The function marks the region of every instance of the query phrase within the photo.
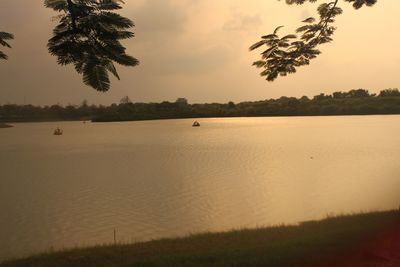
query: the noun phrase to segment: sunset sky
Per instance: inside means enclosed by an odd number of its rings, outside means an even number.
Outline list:
[[[133,68],[118,67],[122,81],[112,80],[112,89],[107,93],[100,93],[82,84],[82,77],[71,68],[58,66],[55,58],[47,53],[46,44],[56,23],[52,18],[56,13],[43,7],[43,0],[0,0],[0,31],[12,32],[16,38],[12,43],[13,50],[0,48],[9,55],[9,61],[0,61],[0,103],[65,104],[79,104],[86,98],[90,103],[107,104],[118,101],[125,96],[129,96],[133,102],[157,102],[165,100],[172,101],[179,97],[185,97],[192,103],[258,100],[288,96],[312,96],[321,92],[331,93],[335,91],[362,88],[375,92],[385,88],[400,87],[399,67],[400,63],[400,38],[398,34],[400,23],[397,17],[400,6],[400,0],[380,1],[373,7],[354,11],[348,3],[340,3],[345,12],[337,21],[338,30],[334,37],[334,42],[321,47],[323,54],[309,66],[301,68],[297,74],[283,77],[272,83],[265,81],[259,74],[259,70],[251,66],[252,62],[259,58],[259,51],[249,52],[248,47],[259,39],[263,34],[270,33],[276,26],[286,25],[282,33],[290,33],[307,17],[315,15],[317,4],[309,4],[301,6],[288,6],[283,1],[267,0],[127,0],[122,14],[135,22],[135,38],[125,42],[129,53],[141,61],[141,66]]]

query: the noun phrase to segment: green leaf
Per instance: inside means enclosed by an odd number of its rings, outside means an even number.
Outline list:
[[[119,75],[114,65],[110,60],[109,62],[107,62],[105,66],[106,66],[107,70],[111,72],[119,81],[120,79]]]
[[[256,49],[266,44],[266,41],[264,40],[262,40],[252,45],[249,49],[251,51]]]
[[[0,53],[0,59],[7,60],[8,58],[6,54],[4,54],[1,50]]]
[[[135,35],[129,29],[135,25],[130,19],[110,11],[120,9],[124,2],[120,0],[45,0],[45,6],[61,13],[58,17],[59,23],[53,31],[53,36],[48,42],[48,49],[49,53],[57,57],[58,64],[63,65],[72,64],[77,72],[83,75],[83,79],[84,83],[99,91],[106,92],[110,87],[108,72],[112,73],[118,80],[120,78],[114,64],[115,62],[124,66],[135,66],[139,64],[139,61],[126,53],[126,48],[121,44],[121,40],[132,38]]]
[[[90,86],[97,90],[97,91],[104,92],[108,91],[110,88],[110,81],[107,72],[106,67],[101,65],[96,64],[94,65],[89,62],[89,64],[86,64],[83,70],[83,80],[85,84]]]
[[[11,48],[11,45],[5,40],[10,40],[14,39],[14,36],[12,34],[5,32],[0,32],[0,45],[9,48]],[[0,51],[0,59],[5,60],[9,59],[8,58],[8,57],[4,52]]]
[[[302,21],[304,23],[314,23],[316,19],[314,17],[310,17]]]

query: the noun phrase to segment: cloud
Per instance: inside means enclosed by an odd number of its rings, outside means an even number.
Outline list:
[[[232,16],[223,26],[223,30],[230,31],[250,31],[258,28],[263,22],[259,14],[253,15],[244,15],[239,13]]]
[[[213,72],[224,67],[229,62],[232,60],[232,52],[230,48],[219,44],[211,47],[193,47],[193,49],[189,49],[177,51],[172,51],[169,53],[162,54],[157,54],[146,59],[146,64],[151,70],[152,75],[159,75],[163,76],[174,75],[195,76]]]
[[[315,14],[313,14],[313,12],[308,9],[304,9],[302,12],[300,18],[299,16],[299,20],[303,20],[307,18],[315,16]]]
[[[204,2],[193,0],[145,0],[141,4],[129,11],[129,16],[134,19],[136,26],[136,37],[130,44],[132,53],[139,58],[141,62],[142,74],[146,77],[150,77],[174,75],[186,76],[195,75],[203,75],[224,67],[224,65],[232,60],[232,48],[227,45],[220,27],[215,27],[215,25],[203,21],[203,17],[196,16],[199,12],[204,13],[209,12]]]
[[[136,42],[143,43],[147,43],[151,42],[158,45],[163,40],[169,38],[176,38],[184,32],[184,27],[188,17],[184,6],[177,4],[170,0],[146,0],[142,5],[132,10],[130,15],[134,20],[136,27],[135,31],[136,33]]]

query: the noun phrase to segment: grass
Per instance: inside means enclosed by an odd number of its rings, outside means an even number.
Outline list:
[[[0,128],[8,128],[13,127],[13,126],[0,122]]]
[[[39,267],[55,266],[59,267],[70,266],[78,267],[95,266],[130,267],[179,266],[271,266],[275,267],[284,266],[400,266],[388,261],[382,261],[375,257],[366,257],[366,255],[374,255],[374,250],[369,251],[370,244],[379,243],[377,237],[385,236],[386,232],[400,225],[400,211],[389,211],[328,218],[321,221],[306,222],[296,226],[284,226],[234,231],[221,233],[209,233],[194,235],[185,238],[167,239],[128,245],[102,246],[42,254],[24,259],[10,261],[0,264],[1,267],[18,267],[22,266]]]

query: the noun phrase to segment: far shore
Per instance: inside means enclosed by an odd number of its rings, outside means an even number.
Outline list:
[[[0,121],[0,128],[10,128],[14,126],[5,123],[1,123]]]
[[[350,266],[354,267],[369,266],[400,266],[400,210],[386,211],[335,217],[331,217],[320,221],[305,222],[295,226],[282,226],[254,229],[247,229],[218,233],[209,233],[194,235],[183,238],[155,240],[148,242],[132,244],[118,244],[46,253],[28,258],[0,263],[0,267],[48,267],[52,266],[65,267],[69,266],[80,267],[95,266],[99,267],[114,266],[148,267],[163,266],[186,266],[190,267],[209,266],[269,266],[273,267],[294,266],[312,266],[335,267]]]
[[[158,121],[179,120],[190,120],[223,119],[251,118],[296,118],[319,117],[355,117],[363,116],[361,117],[378,116],[399,116],[400,114],[344,114],[342,115],[292,115],[258,116],[228,116],[194,117],[173,117],[169,118],[165,117],[150,118],[144,119],[145,118],[131,119],[122,119],[104,120],[96,118],[80,119],[81,118],[75,119],[24,119],[8,120],[7,123],[40,123],[73,122],[82,122],[103,123],[126,122]],[[3,128],[15,127],[4,123],[2,124],[0,122],[0,129],[2,125],[5,126],[7,126]]]
[[[367,90],[361,89],[344,92],[336,92],[330,95],[320,94],[310,98],[304,96],[300,98],[283,96],[279,98],[254,101],[219,103],[190,103],[184,98],[179,98],[174,102],[165,101],[157,103],[132,103],[127,96],[119,102],[107,106],[101,105],[88,105],[86,101],[80,105],[71,105],[63,106],[59,105],[43,106],[9,104],[0,106],[0,120],[4,122],[60,121],[90,120],[97,122],[135,121],[152,120],[177,119],[223,118],[256,117],[338,116],[367,115],[400,115],[400,93],[397,89],[381,91],[380,95],[370,94]]]

